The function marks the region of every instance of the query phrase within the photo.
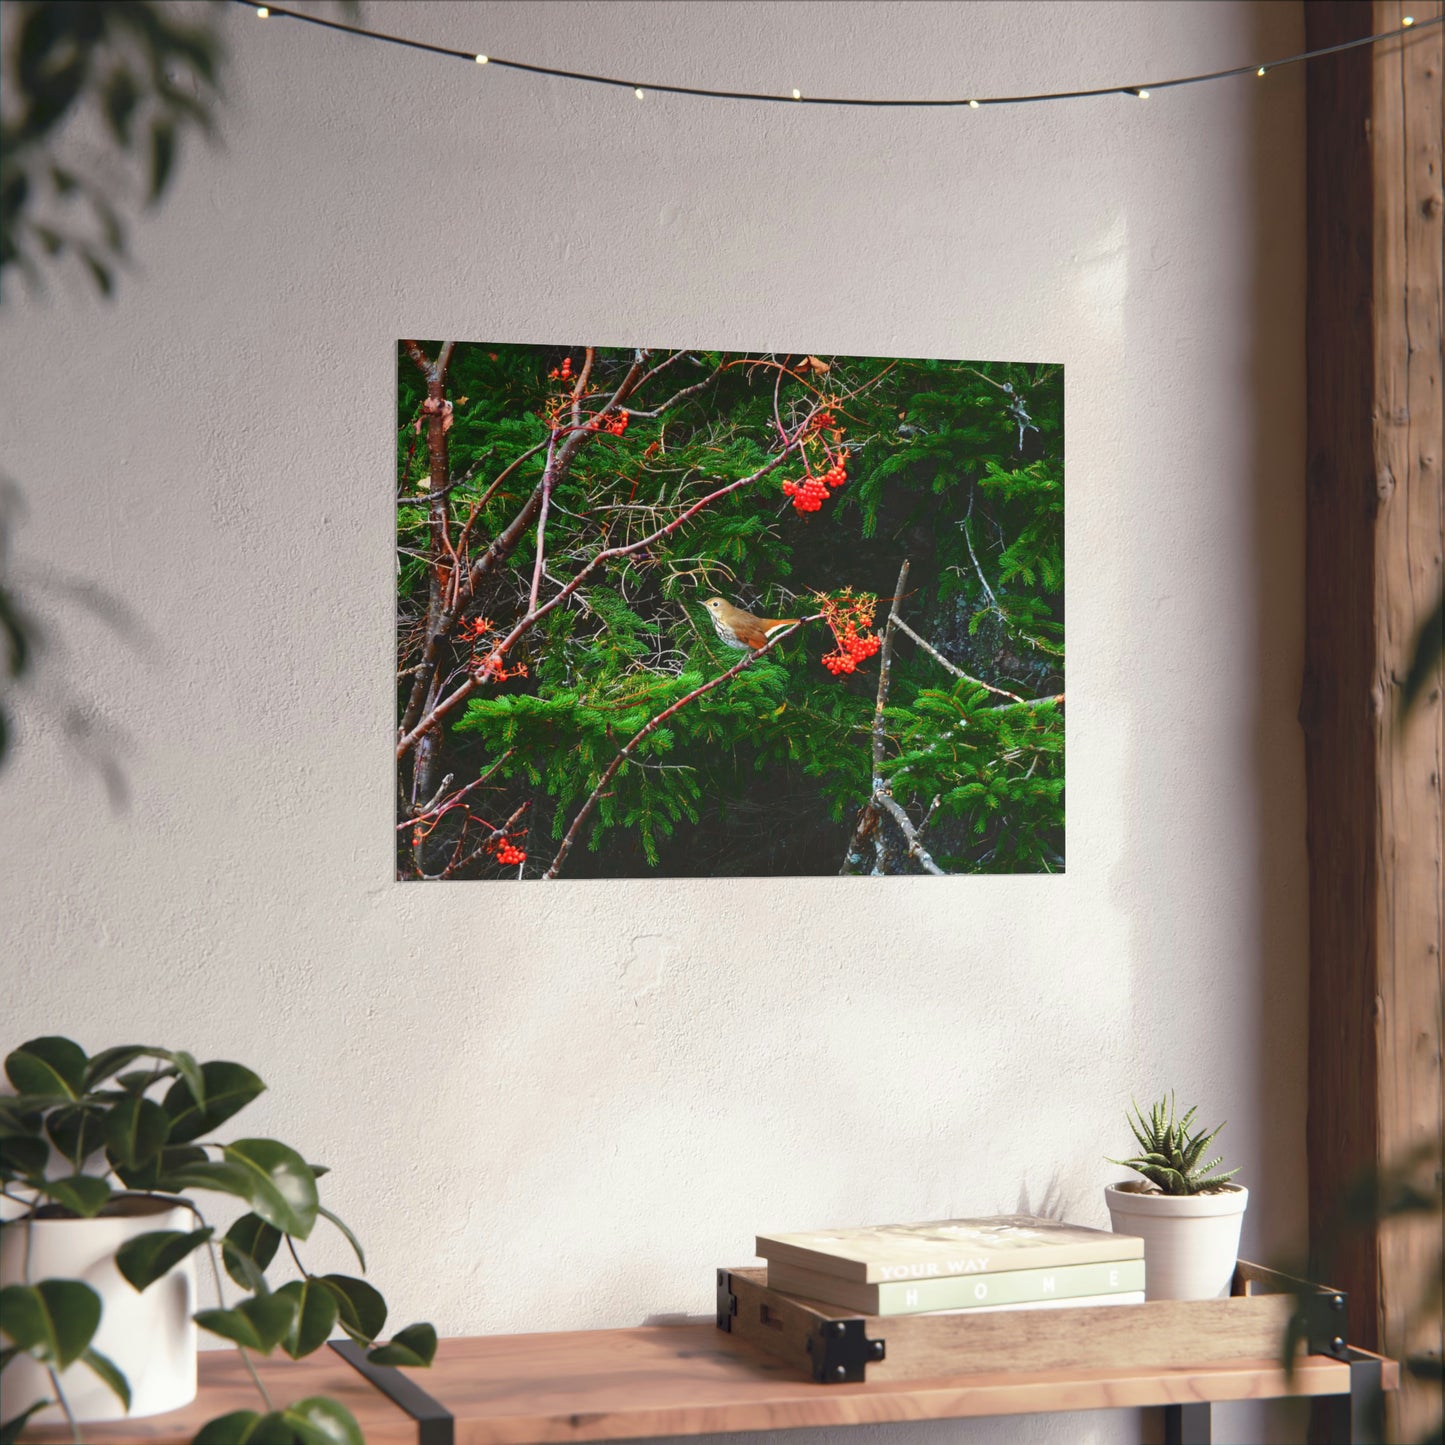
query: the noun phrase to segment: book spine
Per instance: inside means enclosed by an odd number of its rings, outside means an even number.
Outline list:
[[[1019,1270],[1002,1273],[905,1282],[884,1283],[869,1287],[877,1296],[876,1314],[883,1315],[1042,1301],[1141,1290],[1144,1286],[1144,1261],[1139,1259],[1047,1269]]]

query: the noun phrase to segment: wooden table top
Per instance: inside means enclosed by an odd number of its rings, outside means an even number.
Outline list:
[[[455,1415],[455,1445],[522,1445],[526,1442],[585,1441],[1034,1413],[1348,1392],[1349,1366],[1321,1357],[1307,1358],[1288,1386],[1276,1361],[1263,1359],[1197,1368],[1060,1370],[1039,1374],[979,1373],[933,1379],[836,1385],[817,1385],[774,1358],[705,1323],[623,1329],[450,1339],[441,1342],[434,1367],[404,1374]],[[416,1424],[329,1350],[299,1362],[277,1359],[257,1362],[278,1405],[320,1392],[339,1398],[359,1419],[370,1445],[397,1445],[418,1440]],[[201,1356],[202,1395],[184,1410],[136,1421],[86,1427],[86,1439],[99,1445],[182,1445],[202,1422],[232,1409],[257,1408],[255,1394],[234,1351]],[[63,1442],[63,1428],[27,1431],[26,1441]],[[1399,1368],[1386,1361],[1385,1387],[1397,1385]]]

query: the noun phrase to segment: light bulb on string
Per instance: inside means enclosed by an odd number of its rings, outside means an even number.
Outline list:
[[[485,65],[489,63],[489,56],[485,54],[477,54],[475,57],[475,63],[479,65]]]
[[[980,109],[980,102],[975,99],[970,99],[968,103],[970,109]]]
[[[634,92],[635,98],[640,101],[644,99],[644,90],[640,87],[635,87]]]
[[[265,5],[256,7],[256,14],[258,18],[268,18],[270,14],[269,10]]]
[[[1257,76],[1260,78],[1264,78],[1267,73],[1267,68],[1264,66],[1260,66],[1256,72]]]
[[[801,91],[795,87],[792,91],[792,98],[796,101],[800,101],[802,98]]]
[[[1411,27],[1415,23],[1414,16],[1406,16],[1402,17],[1402,27],[1405,28]]]

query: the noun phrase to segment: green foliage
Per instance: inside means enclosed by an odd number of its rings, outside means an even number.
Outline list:
[[[0,126],[0,281],[12,266],[39,280],[42,264],[75,257],[104,296],[113,293],[115,265],[126,257],[128,195],[138,177],[148,205],[159,201],[171,179],[181,138],[190,130],[210,134],[222,51],[208,15],[197,10],[197,22],[179,17],[173,6],[149,0],[12,0],[5,86],[10,103]],[[88,111],[101,122],[98,154],[87,162],[68,157],[60,139],[67,124]]]
[[[1190,1126],[1197,1112],[1192,1106],[1182,1118],[1176,1118],[1174,1100],[1173,1095],[1154,1104],[1147,1121],[1136,1102],[1133,1106],[1134,1116],[1128,1122],[1141,1151],[1130,1159],[1109,1161],[1135,1170],[1164,1195],[1182,1196],[1217,1192],[1227,1187],[1238,1169],[1221,1174],[1215,1172],[1223,1160],[1218,1156],[1205,1162],[1203,1155],[1224,1126],[1220,1125],[1207,1134],[1200,1130],[1191,1131]]]
[[[716,594],[760,616],[804,617],[845,587],[882,597],[874,627],[882,629],[901,561],[912,566],[901,615],[967,682],[902,634],[894,640],[885,771],[894,798],[919,819],[937,796],[928,845],[947,872],[1052,871],[1063,867],[1064,718],[1056,698],[1064,692],[1062,373],[1058,367],[832,357],[825,377],[778,369],[789,358],[684,352],[637,396],[626,433],[587,435],[554,483],[538,597],[544,605],[604,547],[626,546],[652,534],[706,495],[767,465],[779,436],[825,394],[844,432],[849,480],[814,515],[796,512],[779,485],[802,474],[798,460],[705,506],[680,527],[595,571],[507,652],[505,679],[482,682],[439,729],[425,794],[487,776],[467,802],[420,832],[399,828],[399,876],[516,876],[475,843],[523,808],[511,836],[527,849],[526,875],[539,875],[620,748],[652,718],[739,661],[716,637],[701,603]],[[837,679],[819,664],[834,639],[815,621],[725,683],[684,706],[645,738],[605,787],[568,862],[567,875],[836,873],[872,783],[871,734],[879,662]],[[570,382],[551,376],[567,357],[580,372],[582,349],[458,344],[449,367],[447,538],[473,565],[516,520],[544,475],[549,406],[570,405]],[[424,374],[402,353],[397,408],[399,713],[405,716],[423,646],[453,565],[430,496]],[[526,614],[537,544],[532,521],[505,565],[493,566],[451,622],[438,667],[453,687]],[[608,397],[634,362],[631,350],[597,348],[589,395]],[[401,762],[402,822],[420,791],[412,756]],[[639,415],[700,382],[699,389],[653,418]]]
[[[198,1248],[214,1249],[213,1232],[190,1195],[217,1192],[239,1197],[250,1207],[221,1240],[221,1259],[244,1298],[194,1315],[200,1326],[248,1350],[269,1354],[278,1347],[295,1359],[316,1351],[337,1325],[358,1342],[373,1347],[387,1318],[383,1296],[366,1281],[338,1274],[316,1275],[306,1270],[296,1250],[323,1217],[345,1237],[366,1269],[360,1245],[347,1225],[319,1203],[317,1180],[325,1172],[279,1141],[253,1137],[224,1143],[203,1137],[259,1096],[266,1086],[250,1069],[228,1061],[197,1062],[188,1052],[126,1045],[90,1056],[68,1037],[46,1036],[25,1043],[5,1057],[5,1074],[16,1093],[0,1098],[0,1181],[7,1196],[30,1207],[0,1228],[23,1230],[41,1208],[48,1219],[124,1213],[137,1191],[185,1200],[199,1221],[195,1230],[154,1230],[131,1238],[116,1251],[116,1267],[134,1289],[144,1292]],[[128,1404],[130,1387],[120,1369],[91,1346],[101,1322],[102,1298],[81,1280],[46,1279],[0,1290],[0,1319],[6,1339],[0,1369],[23,1353],[59,1371],[78,1360]],[[196,1440],[361,1441],[354,1419],[336,1403],[317,1398],[265,1416],[247,1413],[207,1424]],[[436,1332],[422,1323],[400,1331],[385,1348],[390,1363],[430,1364]],[[283,1240],[302,1276],[272,1290],[265,1276]],[[21,1415],[0,1425],[0,1439],[15,1439],[27,1416]],[[65,1167],[51,1174],[52,1150]]]

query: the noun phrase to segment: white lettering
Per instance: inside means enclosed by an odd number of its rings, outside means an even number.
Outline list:
[[[974,1287],[975,1298],[981,1300],[986,1298],[988,1293],[988,1286],[986,1280],[979,1280]]]
[[[919,1299],[918,1292],[916,1289],[907,1289],[905,1295],[906,1307],[910,1309],[917,1308]]]
[[[1042,1282],[1042,1293],[1046,1295],[1054,1294],[1056,1291],[1056,1280],[1054,1276],[1050,1275],[1045,1277]]]
[[[1117,1289],[1119,1286],[1119,1278],[1117,1269],[1111,1269],[1109,1273],[1110,1289]]]

